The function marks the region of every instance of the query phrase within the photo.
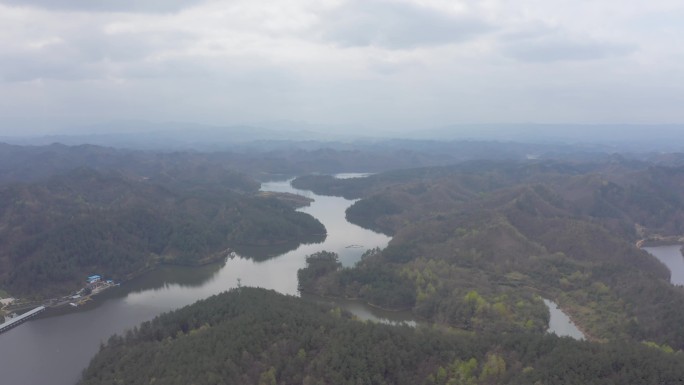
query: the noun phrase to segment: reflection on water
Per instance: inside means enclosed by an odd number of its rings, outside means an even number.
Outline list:
[[[100,343],[115,333],[120,333],[160,314],[235,287],[239,279],[242,285],[261,287],[292,295],[298,295],[296,271],[305,266],[305,257],[317,251],[326,250],[339,253],[342,264],[351,267],[367,249],[386,246],[390,237],[363,229],[346,221],[345,210],[354,202],[343,198],[318,196],[310,192],[293,189],[288,182],[264,182],[261,190],[297,193],[316,200],[310,205],[299,210],[314,216],[324,224],[328,234],[323,242],[300,245],[282,245],[282,248],[241,249],[249,258],[239,255],[224,262],[198,267],[183,267],[165,266],[102,294],[92,303],[75,310],[68,308],[31,321],[0,335],[0,374],[3,384],[22,385],[46,384],[71,385],[75,383],[92,356],[97,352]],[[392,319],[389,314],[378,313],[375,309],[365,309],[361,303],[342,305],[362,319]],[[356,244],[362,247],[348,247]]]
[[[301,244],[322,244],[327,236],[325,235],[315,235],[307,237],[301,240],[301,242],[287,242],[279,244],[266,246],[244,245],[238,245],[233,247],[233,249],[238,255],[258,261],[264,261],[293,251],[300,247]]]
[[[585,336],[572,321],[558,306],[555,302],[547,299],[543,299],[550,312],[550,316],[548,333],[552,333],[562,337],[563,336],[568,336],[578,340],[584,340]]]
[[[127,282],[122,286],[114,287],[97,295],[95,300],[87,303],[75,309],[71,307],[64,307],[56,309],[50,309],[44,313],[46,317],[53,317],[76,312],[86,312],[97,308],[107,303],[111,300],[122,299],[135,294],[150,291],[157,292],[167,290],[175,286],[179,288],[196,288],[204,285],[214,278],[225,265],[225,261],[222,261],[201,266],[193,267],[187,267],[163,265],[148,273]]]

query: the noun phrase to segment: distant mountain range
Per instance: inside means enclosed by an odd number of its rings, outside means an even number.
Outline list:
[[[531,123],[529,124],[493,124],[455,125],[438,128],[412,132],[406,137],[416,139],[441,139],[452,140],[461,139],[507,141],[527,143],[539,143],[597,145],[605,146],[616,151],[636,151],[640,152],[655,151],[684,151],[684,124],[665,125],[647,124],[543,124]]]
[[[321,135],[306,130],[275,130],[261,127],[243,126],[217,126],[189,123],[172,122],[168,123],[156,123],[133,121],[113,122],[76,128],[67,134],[32,136],[0,137],[0,140],[7,143],[23,145],[45,145],[56,143],[71,145],[90,144],[122,148],[147,149],[182,149],[213,150],[224,149],[233,145],[251,142],[269,140],[295,140],[300,141],[316,139],[322,139]]]
[[[313,142],[326,143],[375,142],[393,139],[450,141],[461,140],[488,141],[581,146],[606,152],[623,152],[684,151],[684,125],[620,124],[463,124],[401,132],[378,129],[364,129],[353,127],[316,125],[294,122],[275,122],[252,125],[234,125],[226,126],[176,122],[157,123],[142,121],[116,121],[75,127],[53,135],[24,135],[0,137],[0,141],[20,145],[43,145],[58,143],[70,145],[91,144],[122,148],[161,150],[179,150],[218,151],[255,143],[300,143]]]

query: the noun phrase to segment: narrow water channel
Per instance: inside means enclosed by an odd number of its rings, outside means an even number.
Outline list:
[[[344,211],[354,202],[343,198],[319,196],[310,192],[297,190],[291,187],[289,181],[263,183],[262,190],[296,193],[315,199],[311,205],[301,209],[320,220],[329,232],[323,243],[268,249],[245,249],[244,253],[262,253],[253,258],[238,256],[220,263],[195,268],[179,267],[164,267],[101,294],[92,303],[74,310],[70,308],[33,320],[0,335],[0,383],[11,385],[73,385],[98,349],[101,343],[114,333],[121,333],[163,312],[172,310],[235,287],[239,279],[243,286],[261,287],[292,295],[298,295],[296,271],[305,266],[305,257],[319,250],[337,251],[344,266],[352,266],[367,249],[386,246],[390,238],[347,222]],[[392,323],[410,321],[407,315],[379,311],[354,301],[342,301],[337,304],[354,313],[360,318]],[[348,174],[343,177],[354,177]]]
[[[684,285],[684,257],[681,250],[682,245],[666,245],[662,246],[644,247],[642,248],[648,252],[669,268],[671,275],[670,280],[673,285]],[[551,300],[543,299],[550,312],[549,333],[554,333],[560,336],[569,336],[578,339],[586,339],[583,334],[563,311]]]

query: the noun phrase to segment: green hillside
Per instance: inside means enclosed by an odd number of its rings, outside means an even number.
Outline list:
[[[542,331],[545,324],[543,305],[537,296],[549,298],[560,304],[591,338],[602,341],[627,339],[656,342],[684,349],[684,291],[669,284],[669,270],[653,257],[633,245],[637,240],[649,234],[678,235],[684,216],[684,188],[684,169],[636,165],[622,162],[578,165],[555,162],[500,163],[478,162],[453,167],[399,171],[351,181],[312,176],[299,181],[320,192],[364,195],[347,212],[348,219],[363,226],[395,235],[386,250],[370,252],[354,269],[334,269],[323,274],[303,274],[302,290],[325,295],[361,298],[377,306],[398,309],[412,309],[414,313],[434,322],[472,331]]]
[[[326,232],[324,226],[309,215],[294,211],[292,204],[280,201],[277,197],[259,196],[255,188],[250,192],[243,192],[244,186],[236,185],[238,191],[230,190],[231,184],[213,181],[186,188],[179,182],[162,184],[130,177],[114,172],[103,173],[87,169],[80,169],[33,184],[12,184],[0,189],[0,286],[16,296],[56,296],[81,286],[86,276],[97,273],[120,281],[152,267],[159,263],[196,264],[226,256],[225,249],[240,245],[270,245],[322,238]]]
[[[112,384],[332,384],[440,384],[628,384],[678,384],[684,377],[684,358],[679,354],[669,354],[641,344],[627,343],[596,344],[552,336],[523,334],[497,336],[491,335],[450,334],[430,329],[390,326],[355,321],[346,313],[261,289],[242,288],[208,298],[188,307],[160,316],[121,336],[113,336],[94,358],[85,372],[79,385]]]

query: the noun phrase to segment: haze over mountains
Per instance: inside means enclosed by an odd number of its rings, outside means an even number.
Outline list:
[[[341,267],[335,253],[293,255],[308,266],[289,276],[303,293],[356,300],[386,309],[407,311],[424,321],[457,333],[474,333],[478,342],[446,360],[438,350],[421,353],[423,342],[405,350],[419,366],[406,375],[441,385],[463,368],[455,359],[472,361],[471,384],[527,384],[532,379],[562,377],[582,351],[593,351],[603,363],[577,373],[582,379],[609,372],[603,384],[615,378],[653,378],[652,383],[679,376],[684,358],[674,351],[684,349],[682,290],[670,284],[667,268],[635,244],[681,237],[684,227],[684,153],[654,151],[645,144],[651,132],[633,127],[622,134],[637,151],[631,153],[610,140],[622,127],[606,127],[595,143],[585,144],[580,140],[592,127],[546,131],[541,127],[518,127],[527,141],[486,140],[486,136],[505,132],[500,126],[470,131],[483,136],[481,140],[458,140],[454,130],[435,130],[431,140],[414,138],[295,139],[312,133],[303,131],[285,140],[276,138],[287,131],[234,127],[227,136],[220,128],[197,127],[195,134],[175,126],[170,130],[137,137],[135,133],[121,133],[134,141],[120,148],[90,144],[29,146],[0,144],[0,258],[2,290],[28,301],[51,301],[78,288],[83,277],[95,270],[115,279],[125,291],[129,277],[145,278],[145,272],[167,265],[197,265],[223,259],[230,250],[275,246],[283,254],[306,242],[316,245],[328,230],[317,218],[294,209],[312,201],[292,195],[264,194],[258,190],[261,181],[295,177],[293,187],[316,194],[315,203],[325,195],[341,195],[357,201],[346,211],[348,222],[393,235],[386,249],[370,249],[354,267]],[[154,364],[163,371],[178,360],[188,363],[186,375],[192,377],[206,357],[219,357],[222,364],[231,360],[231,372],[200,371],[225,378],[304,378],[342,375],[336,366],[315,361],[309,352],[317,351],[349,362],[354,347],[340,342],[315,344],[305,334],[318,330],[317,322],[334,324],[343,335],[354,328],[389,342],[422,338],[419,330],[393,330],[358,323],[340,310],[324,308],[319,321],[286,324],[278,306],[301,302],[303,311],[315,311],[303,300],[255,293],[273,306],[276,322],[258,307],[240,323],[230,314],[205,315],[201,305],[191,308],[203,314],[194,327],[182,316],[168,327],[170,339],[145,325],[121,338],[115,336],[90,367],[85,383],[107,383],[111,364],[124,369],[114,375],[149,382],[160,375],[146,364],[125,367],[107,357],[150,356],[152,350],[174,352]],[[547,335],[548,313],[540,295],[555,302],[571,315],[592,342],[571,342]],[[254,344],[250,327],[278,326],[263,341],[280,340],[285,350],[276,349],[269,360],[256,360],[273,344],[252,349],[250,359],[213,334],[229,330],[245,337],[245,344]],[[656,148],[679,145],[678,130],[673,126],[652,135]],[[633,359],[645,362],[637,371],[611,365],[623,361],[625,348]],[[322,175],[354,171],[376,173],[366,178],[340,179]],[[281,254],[254,253],[254,264],[281,258]],[[375,367],[381,354],[360,359],[360,366]],[[556,349],[557,365],[541,359]],[[490,366],[503,367],[498,377],[489,377]],[[206,352],[205,338],[215,342],[215,350]],[[401,372],[388,365],[387,380]],[[286,360],[299,356],[297,369]],[[352,237],[346,242],[352,246],[360,242]],[[470,340],[453,339],[460,346]]]
[[[314,147],[336,146],[342,143],[386,141],[390,139],[430,141],[456,141],[460,140],[510,142],[555,145],[575,145],[601,152],[656,152],[684,150],[684,125],[678,124],[546,124],[540,123],[518,124],[461,124],[434,128],[420,127],[408,130],[371,129],[355,126],[329,126],[287,121],[225,126],[177,122],[113,121],[99,124],[78,126],[70,128],[55,128],[55,134],[19,134],[0,136],[0,142],[23,145],[44,145],[59,143],[70,145],[91,144],[111,147],[162,150],[191,150],[214,151],[240,147],[287,146],[296,141]]]
[[[682,263],[684,231],[684,4],[682,0],[623,1],[463,0],[152,0],[0,0],[0,321],[14,328],[0,327],[0,384],[22,385],[131,384],[429,385],[684,384],[684,286],[684,270],[671,267],[669,256]],[[576,340],[555,336],[553,317],[561,314],[577,327]],[[46,310],[24,325],[14,314]],[[393,323],[392,313],[408,325],[379,325],[365,320]],[[93,286],[93,273],[110,282]]]

